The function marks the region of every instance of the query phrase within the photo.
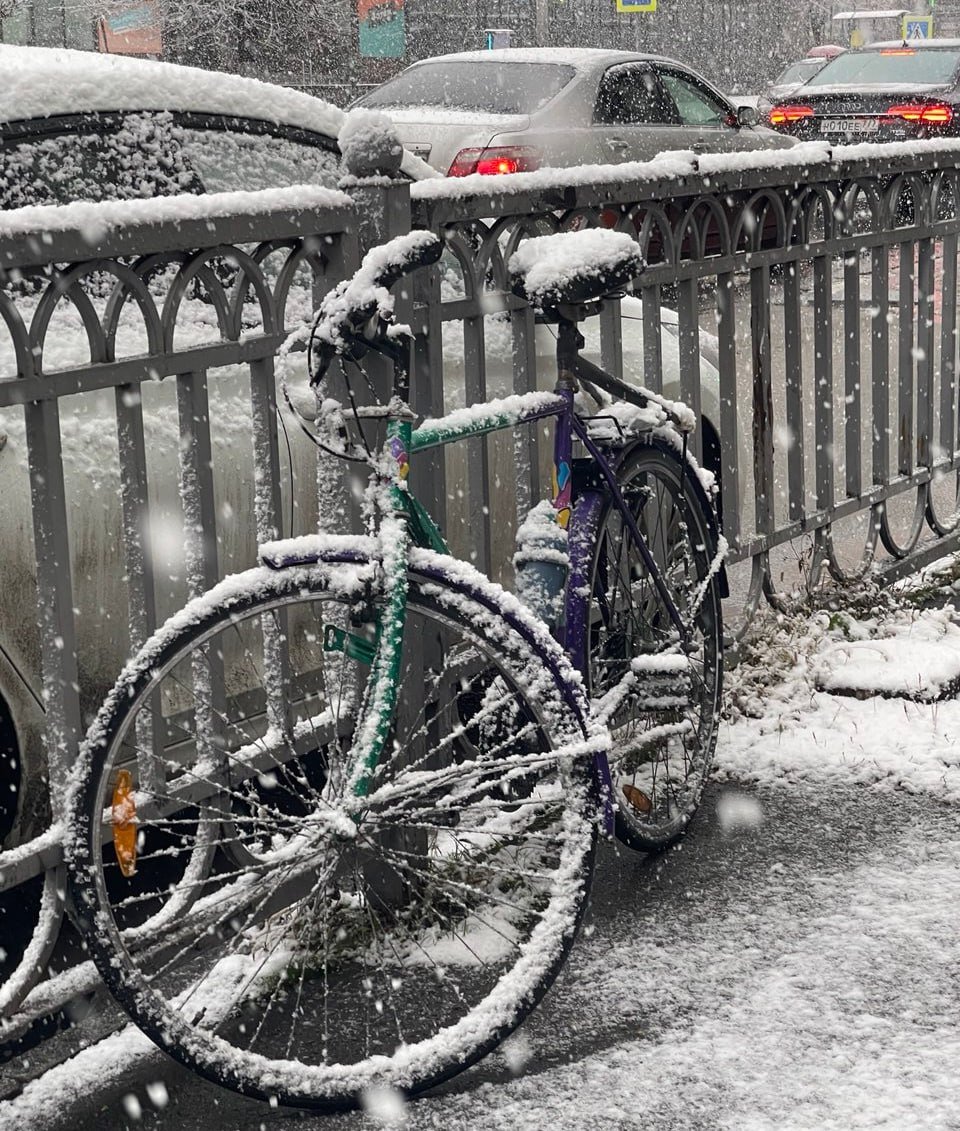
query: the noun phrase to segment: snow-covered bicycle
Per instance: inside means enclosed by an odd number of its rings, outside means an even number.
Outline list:
[[[439,239],[416,232],[369,252],[357,274],[326,297],[314,328],[312,375],[318,391],[315,437],[322,448],[370,465],[365,536],[316,535],[264,545],[259,567],[228,579],[170,619],[125,669],[86,737],[77,765],[68,855],[75,912],[93,958],[118,1003],[159,1046],[206,1077],[247,1094],[310,1107],[350,1106],[368,1087],[390,1085],[412,1094],[474,1063],[516,1027],[548,988],[571,946],[587,898],[598,831],[605,826],[641,850],[661,848],[681,834],[699,800],[715,744],[721,682],[720,576],[722,549],[704,479],[686,452],[689,410],[621,384],[579,356],[578,321],[600,296],[618,291],[643,269],[635,244],[625,235],[592,231],[528,240],[510,261],[515,288],[558,326],[558,381],[554,392],[514,396],[414,426],[408,402],[410,342],[394,321],[390,286],[440,255]],[[519,533],[517,597],[448,554],[439,530],[407,486],[408,463],[416,452],[547,417],[555,419],[555,498],[535,508]],[[371,348],[393,361],[393,385],[381,404],[358,405],[348,379]],[[333,360],[341,359],[349,408],[333,395]],[[369,439],[375,425],[386,429],[382,444]]]

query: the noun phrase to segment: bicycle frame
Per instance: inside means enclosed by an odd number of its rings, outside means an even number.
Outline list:
[[[585,530],[588,536],[571,539],[564,615],[558,639],[577,669],[585,674],[588,666],[588,624],[593,537],[603,510],[609,503],[619,513],[682,640],[689,633],[617,482],[618,457],[611,462],[573,410],[578,376],[634,402],[645,403],[638,394],[579,356],[575,325],[568,323],[561,330],[558,348],[558,381],[554,392],[521,394],[474,407],[466,423],[457,414],[429,421],[414,430],[406,412],[388,414],[384,450],[392,462],[392,474],[379,470],[373,486],[382,521],[390,525],[389,537],[382,539],[386,605],[379,626],[379,636],[370,683],[378,699],[362,713],[366,722],[351,757],[350,789],[356,798],[364,797],[383,750],[396,704],[406,613],[406,567],[411,547],[421,547],[449,554],[445,540],[431,516],[408,487],[410,459],[418,453],[463,440],[555,417],[554,438],[553,504],[560,527],[570,529],[575,506],[574,531]],[[581,442],[600,478],[580,488],[574,501],[574,439]],[[389,352],[395,366],[394,393],[405,406],[410,384],[403,349]],[[610,774],[605,755],[597,755],[594,769],[607,802],[605,823],[612,832],[613,818],[610,789]]]

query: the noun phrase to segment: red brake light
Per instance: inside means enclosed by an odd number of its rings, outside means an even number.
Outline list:
[[[458,177],[478,173],[484,175],[498,175],[537,170],[540,166],[540,152],[532,147],[520,146],[505,146],[503,147],[475,148],[462,149],[455,157],[448,171],[448,176]]]
[[[495,175],[517,173],[520,169],[520,161],[514,156],[501,155],[497,156],[484,156],[477,162],[477,172],[484,175]]]
[[[888,117],[898,117],[905,121],[926,125],[943,126],[951,123],[953,115],[953,109],[949,104],[941,103],[915,104],[898,104],[890,106],[886,113]]]
[[[769,124],[776,126],[798,121],[813,116],[813,109],[805,105],[793,105],[789,104],[772,107],[768,115]]]
[[[469,175],[476,171],[477,161],[483,150],[478,148],[467,148],[459,151],[455,157],[448,171],[448,176],[457,177]]]

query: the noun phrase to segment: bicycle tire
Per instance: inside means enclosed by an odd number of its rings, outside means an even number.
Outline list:
[[[678,646],[679,635],[619,511],[609,500],[599,513],[590,553],[590,610],[588,618],[588,679],[592,700],[607,711],[611,738],[610,761],[618,839],[637,850],[656,853],[681,837],[700,802],[715,752],[722,690],[722,615],[718,576],[712,572],[717,540],[709,502],[693,464],[683,465],[680,451],[671,440],[652,433],[634,445],[620,460],[617,471],[619,485],[682,618],[693,625],[692,645],[684,657]],[[694,616],[690,607],[701,597]]]
[[[358,565],[255,570],[225,583],[180,617],[181,627],[162,629],[120,679],[87,735],[72,803],[71,886],[81,929],[104,981],[135,1022],[165,1051],[206,1078],[242,1093],[291,1105],[331,1109],[353,1107],[368,1087],[388,1084],[410,1094],[442,1081],[479,1059],[519,1024],[548,988],[570,948],[586,902],[596,839],[596,794],[589,758],[560,756],[585,735],[575,677],[553,644],[509,595],[460,564],[457,581],[428,565],[410,573],[408,635],[421,629],[441,660],[425,677],[413,654],[405,655],[390,759],[379,767],[353,839],[331,832],[320,819],[336,797],[337,760],[358,717],[340,717],[342,699],[363,703],[364,661],[350,659],[375,596],[357,580],[368,571]],[[128,743],[156,730],[137,722],[164,693],[183,695],[184,670],[195,672],[199,654],[227,658],[221,721],[237,727],[226,782],[207,766],[190,767],[189,742],[167,743],[163,752],[167,786],[194,782],[166,811],[174,821],[183,797],[192,795],[201,815],[172,831],[187,842],[205,818],[218,822],[225,851],[230,837],[243,837],[241,853],[222,851],[198,884],[191,910],[158,940],[127,929],[110,842],[110,804],[117,767],[130,763]],[[297,700],[297,679],[287,672],[285,709],[301,721],[299,752],[283,749],[284,736],[264,727],[274,673],[258,669],[255,638],[265,622],[281,624],[285,613],[289,662],[304,663],[314,686]],[[316,683],[318,653],[309,625],[353,633],[345,649],[329,656],[336,684]],[[144,857],[165,811],[155,791],[138,817],[138,845]],[[203,811],[202,788],[233,803],[229,813]],[[176,726],[188,729],[190,712],[177,703]],[[255,674],[262,700],[236,673]],[[298,794],[305,811],[288,813]],[[519,736],[504,727],[521,720]],[[169,855],[171,836],[158,842]],[[174,766],[177,748],[188,756]]]

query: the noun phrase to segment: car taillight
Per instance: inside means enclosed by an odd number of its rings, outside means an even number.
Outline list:
[[[498,175],[537,170],[540,166],[540,152],[532,147],[520,146],[505,146],[503,147],[473,148],[462,149],[455,157],[448,171],[448,176],[459,177],[478,173],[484,175]]]
[[[950,105],[943,103],[929,103],[927,104],[899,104],[890,106],[886,112],[888,117],[898,117],[906,121],[928,125],[947,125],[952,121],[953,109]]]
[[[774,106],[769,112],[768,119],[771,125],[777,126],[798,121],[813,116],[813,110],[810,106],[802,105],[788,105]]]

